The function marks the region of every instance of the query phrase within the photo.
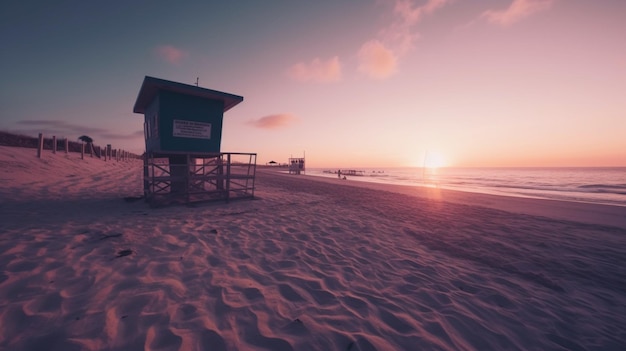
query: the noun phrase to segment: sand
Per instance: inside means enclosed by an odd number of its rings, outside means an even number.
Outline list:
[[[626,342],[626,208],[500,197],[429,189],[415,189],[304,176],[291,176],[258,169],[256,199],[151,209],[142,201],[123,201],[141,194],[141,161],[113,162],[48,153],[39,161],[33,149],[0,147],[0,350],[491,350],[624,350]]]

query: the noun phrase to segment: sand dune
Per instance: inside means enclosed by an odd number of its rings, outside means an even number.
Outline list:
[[[620,223],[623,208],[575,205],[574,213],[559,209],[570,207],[531,200],[523,206],[493,208],[508,200],[453,193],[435,196],[402,188],[280,174],[259,170],[255,200],[150,209],[142,201],[125,202],[124,197],[141,195],[141,161],[115,162],[48,154],[40,161],[33,150],[0,146],[0,349],[13,350],[517,350],[623,350],[626,346],[626,230]],[[578,217],[576,211],[593,215]]]

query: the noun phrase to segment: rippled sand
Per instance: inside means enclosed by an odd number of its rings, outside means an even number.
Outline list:
[[[500,350],[504,349],[622,350],[626,344],[626,229],[614,220],[615,208],[585,205],[593,220],[563,213],[562,207],[531,200],[512,207],[507,200],[452,193],[434,195],[395,187],[367,186],[356,182],[284,175],[264,170],[258,171],[256,200],[149,209],[142,201],[125,202],[124,197],[141,195],[141,161],[106,163],[97,159],[79,160],[77,155],[47,154],[43,160],[35,159],[35,150],[0,147],[0,349],[17,350]]]

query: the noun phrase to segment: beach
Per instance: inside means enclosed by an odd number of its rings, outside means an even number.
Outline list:
[[[268,168],[257,168],[255,199],[195,204],[153,209],[137,198],[142,194],[141,160],[119,162],[48,152],[39,160],[35,150],[0,146],[0,350],[496,350],[623,350],[626,346],[626,207],[518,198],[284,174]]]

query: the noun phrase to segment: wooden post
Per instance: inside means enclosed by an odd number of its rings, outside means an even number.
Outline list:
[[[111,144],[107,144],[107,148],[105,149],[107,149],[106,153],[109,160],[111,160],[111,152],[112,154]]]
[[[68,154],[69,152],[69,145],[68,138],[65,138],[64,143],[65,146],[64,147],[65,153]]]
[[[229,152],[227,155],[227,162],[226,181],[226,202],[229,202],[230,192],[230,179],[231,173],[230,175],[231,169],[231,155]]]
[[[188,186],[189,174],[188,170],[189,168],[188,159],[188,155],[169,155],[169,164],[170,170],[169,175],[172,179],[170,187],[172,196],[175,196],[181,198],[185,198],[189,190]]]
[[[56,136],[53,136],[52,141],[53,145],[52,146],[52,150],[53,154],[56,154],[57,148],[57,141]]]
[[[143,158],[143,180],[144,198],[146,202],[148,202],[150,197],[149,174],[149,163],[148,156],[146,153]]]
[[[37,157],[40,158],[41,158],[43,147],[43,134],[41,133],[39,133],[38,138],[39,138],[38,143]]]
[[[81,142],[81,160],[84,160],[84,152],[85,146],[84,142]]]

